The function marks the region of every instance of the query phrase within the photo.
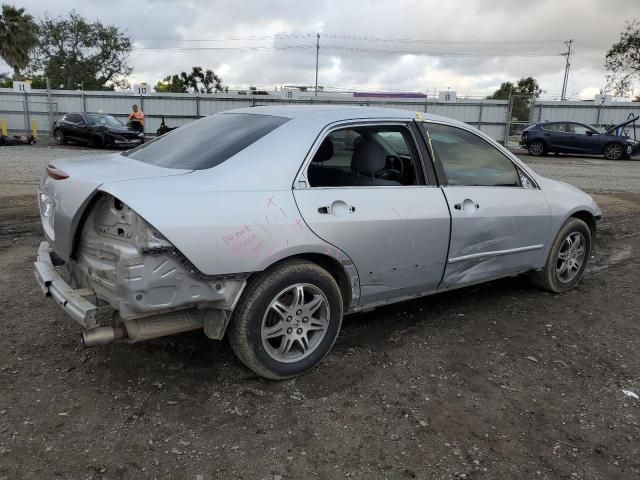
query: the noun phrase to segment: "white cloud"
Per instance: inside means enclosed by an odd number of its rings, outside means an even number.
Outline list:
[[[108,2],[79,2],[75,0],[30,0],[23,5],[33,16],[62,15],[73,9],[88,18],[115,25],[133,36],[136,47],[279,47],[274,50],[197,51],[135,50],[130,57],[134,80],[153,83],[167,75],[189,69],[194,65],[212,68],[232,87],[260,86],[270,88],[276,84],[312,84],[315,76],[315,36],[280,39],[268,38],[216,41],[210,39],[250,37],[322,32],[320,55],[319,83],[328,87],[340,87],[393,90],[429,90],[450,88],[467,95],[486,95],[505,81],[531,75],[538,79],[547,96],[559,96],[563,77],[564,58],[559,55],[565,48],[563,40],[576,39],[569,93],[581,97],[590,97],[604,87],[604,56],[608,47],[615,42],[626,21],[637,15],[637,0],[615,0],[604,6],[599,0],[539,0],[524,4],[507,0],[462,0],[454,2],[427,0],[361,0],[357,2],[318,0],[313,3],[283,0],[260,2],[138,0],[134,2],[115,0]],[[377,53],[369,50],[383,50],[440,53],[435,56]],[[517,54],[521,56],[449,56],[455,53],[478,54]],[[430,42],[389,42],[389,38],[417,39]],[[367,36],[367,41],[342,36]],[[456,41],[479,42],[471,44],[452,44]],[[534,43],[503,43],[506,41],[525,41]],[[297,49],[279,49],[294,46],[308,47]]]

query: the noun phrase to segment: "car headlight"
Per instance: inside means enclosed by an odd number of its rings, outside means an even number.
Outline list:
[[[54,225],[55,209],[55,205],[53,201],[49,196],[44,193],[39,193],[38,198],[39,208],[43,227],[46,234],[51,240],[54,240]]]

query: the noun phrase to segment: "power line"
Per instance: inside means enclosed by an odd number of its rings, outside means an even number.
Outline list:
[[[555,52],[533,52],[529,51],[507,52],[457,52],[435,51],[399,50],[381,49],[358,47],[354,47],[335,45],[326,45],[322,47],[327,50],[347,51],[364,53],[402,55],[430,56],[447,57],[545,57],[562,55]],[[165,46],[133,47],[133,50],[179,51],[262,51],[285,50],[298,50],[319,49],[318,44],[308,44],[306,45],[256,46],[219,47],[207,46]]]
[[[514,56],[519,57],[532,57],[557,56],[561,54],[554,52],[532,52],[528,51],[524,52],[453,52],[431,51],[388,50],[356,47],[339,46],[325,45],[324,49],[351,51],[366,53],[374,53],[428,56],[451,57],[510,57]]]

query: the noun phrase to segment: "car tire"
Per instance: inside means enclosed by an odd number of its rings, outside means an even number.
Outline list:
[[[60,145],[64,145],[67,143],[64,134],[61,129],[58,128],[54,130],[54,134],[53,134],[56,144]]]
[[[262,377],[275,380],[290,378],[301,374],[321,362],[331,349],[339,333],[342,321],[343,308],[341,292],[334,278],[324,269],[312,262],[293,260],[281,264],[258,275],[248,286],[233,314],[233,318],[228,330],[228,338],[232,349],[244,365]]]
[[[591,231],[585,222],[577,218],[571,217],[563,226],[558,233],[551,248],[544,268],[540,271],[531,273],[531,279],[536,286],[553,293],[561,293],[574,288],[580,281],[584,273],[591,253],[592,243]]]
[[[541,156],[545,154],[546,152],[546,147],[545,143],[541,140],[534,140],[529,143],[528,148],[529,154],[532,156]]]
[[[605,145],[603,152],[604,157],[609,160],[619,160],[624,158],[625,154],[625,148],[621,143],[613,142]]]

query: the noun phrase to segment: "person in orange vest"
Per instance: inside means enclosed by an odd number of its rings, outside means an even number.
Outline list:
[[[128,117],[130,125],[135,129],[140,132],[144,132],[144,114],[135,103],[132,107],[132,112]]]

